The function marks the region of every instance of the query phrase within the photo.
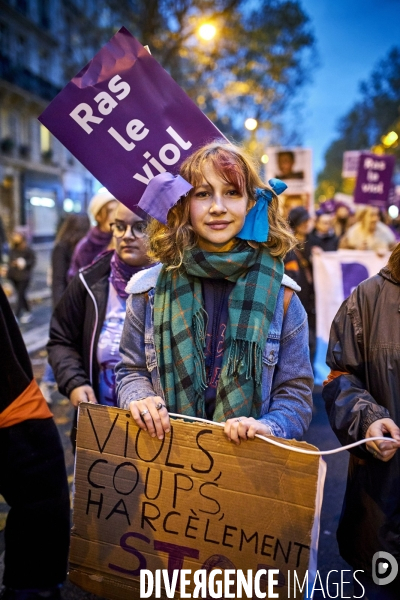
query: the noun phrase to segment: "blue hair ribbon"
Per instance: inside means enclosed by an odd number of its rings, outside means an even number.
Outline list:
[[[243,228],[236,236],[237,238],[261,243],[268,240],[269,225],[268,216],[268,207],[273,197],[272,191],[261,188],[256,188],[255,193],[256,203],[247,214]],[[287,185],[279,179],[273,178],[267,182],[277,196],[286,190]]]

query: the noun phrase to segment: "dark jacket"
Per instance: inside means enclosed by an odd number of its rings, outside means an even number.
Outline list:
[[[9,255],[9,266],[7,276],[11,281],[28,281],[31,277],[31,273],[36,261],[36,257],[34,252],[28,245],[24,248],[11,248]],[[23,258],[26,262],[25,267],[21,269],[16,266],[15,261],[19,258]]]
[[[54,246],[51,257],[52,273],[52,283],[51,287],[53,307],[58,303],[68,285],[69,280],[68,273],[73,253],[73,247],[65,242],[59,242]]]
[[[324,251],[337,251],[339,242],[339,237],[335,234],[333,230],[329,233],[322,235],[319,234],[315,228],[309,235],[308,238],[307,243],[310,249],[315,246],[319,247]]]
[[[323,394],[330,423],[340,442],[344,445],[363,439],[369,426],[378,419],[389,417],[400,425],[400,284],[393,279],[388,268],[383,268],[379,274],[361,283],[341,306],[332,324],[326,362],[333,371],[344,372],[325,385]],[[362,445],[351,451],[346,492],[337,536],[341,555],[354,569],[362,569],[371,576],[371,564],[374,553],[381,550],[389,552],[400,562],[400,455],[399,450],[387,464],[377,460]]]
[[[308,316],[315,315],[315,298],[313,278],[310,248],[308,242],[290,251],[285,257],[284,264],[285,273],[295,281],[302,289],[297,293],[306,311]],[[310,327],[313,324],[309,323]]]
[[[31,364],[22,335],[6,296],[0,285],[0,356],[2,375],[2,379],[0,399],[0,413],[4,411],[12,402],[22,394],[33,380],[33,373]]]
[[[106,313],[108,294],[110,267],[113,251],[110,251],[88,267],[81,270],[73,279],[55,309],[51,319],[49,340],[47,347],[50,365],[53,369],[60,392],[68,397],[74,388],[87,384],[92,386],[97,398],[98,394],[99,370],[96,353],[99,337]]]

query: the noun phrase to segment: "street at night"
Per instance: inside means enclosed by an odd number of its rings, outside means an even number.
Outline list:
[[[0,531],[0,600],[133,600],[137,598],[240,598],[400,600],[400,87],[399,0],[217,0],[118,0],[0,0]]]

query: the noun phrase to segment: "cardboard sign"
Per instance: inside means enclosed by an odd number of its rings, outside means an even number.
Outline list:
[[[56,97],[39,117],[39,121],[119,200],[129,207],[136,206],[148,183],[156,174],[167,171],[177,174],[183,160],[204,144],[224,137],[221,133],[142,45],[123,27],[111,39]]]
[[[140,571],[167,569],[169,573],[177,569],[206,569],[209,574],[214,568],[242,570],[279,569],[278,586],[279,598],[287,599],[289,580],[295,571],[302,581],[309,566],[310,550],[316,505],[320,457],[292,452],[293,447],[316,449],[305,443],[285,440],[286,450],[259,439],[236,445],[228,442],[221,426],[173,419],[171,431],[162,442],[138,428],[128,411],[99,405],[80,404],[69,577],[76,584],[89,592],[115,600],[139,598]]]
[[[360,157],[362,151],[356,150],[354,151],[346,151],[343,153],[342,174],[342,178],[355,178],[357,175]]]
[[[358,168],[356,186],[354,194],[354,202],[362,204],[370,204],[386,210],[395,162],[395,155],[377,155],[370,153],[361,153]]]

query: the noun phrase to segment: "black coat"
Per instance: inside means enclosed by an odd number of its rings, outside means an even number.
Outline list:
[[[99,337],[106,313],[109,285],[110,263],[114,251],[110,251],[88,267],[82,269],[73,279],[55,308],[51,319],[49,339],[47,346],[50,364],[53,369],[58,387],[61,393],[68,397],[74,388],[84,385],[91,385],[97,398],[98,394],[99,370],[96,353]]]
[[[54,246],[51,257],[52,273],[52,287],[51,285],[53,308],[58,303],[68,285],[69,278],[68,277],[68,271],[71,262],[73,251],[73,247],[65,242],[59,242]]]
[[[317,231],[314,229],[309,235],[307,241],[308,245],[310,249],[315,246],[319,247],[324,251],[336,251],[338,248],[339,238],[333,231],[323,236],[318,235]]]
[[[28,246],[24,248],[11,248],[9,255],[9,266],[7,276],[11,281],[15,281],[17,282],[30,280],[32,271],[36,261],[36,256],[34,251]],[[16,266],[15,261],[19,258],[23,258],[26,262],[25,267],[21,269]]]
[[[0,413],[4,411],[15,399],[21,395],[33,380],[33,372],[29,356],[17,322],[2,287],[0,285],[0,358],[2,377],[0,400]]]
[[[295,281],[299,285],[301,289],[297,294],[301,301],[306,311],[309,318],[309,326],[313,326],[313,317],[315,320],[315,297],[313,277],[310,249],[308,242],[298,247],[294,248],[285,256],[284,263],[285,273]]]
[[[338,376],[324,387],[323,396],[331,425],[340,442],[344,445],[364,438],[368,427],[376,420],[390,416],[400,426],[400,285],[385,268],[377,275],[361,283],[341,306],[332,324],[326,362],[332,370],[347,373]],[[377,460],[362,445],[351,451],[346,493],[338,530],[338,541],[341,555],[354,569],[362,569],[370,576],[372,559],[375,552],[382,550],[392,553],[400,562],[400,451],[387,463]]]

